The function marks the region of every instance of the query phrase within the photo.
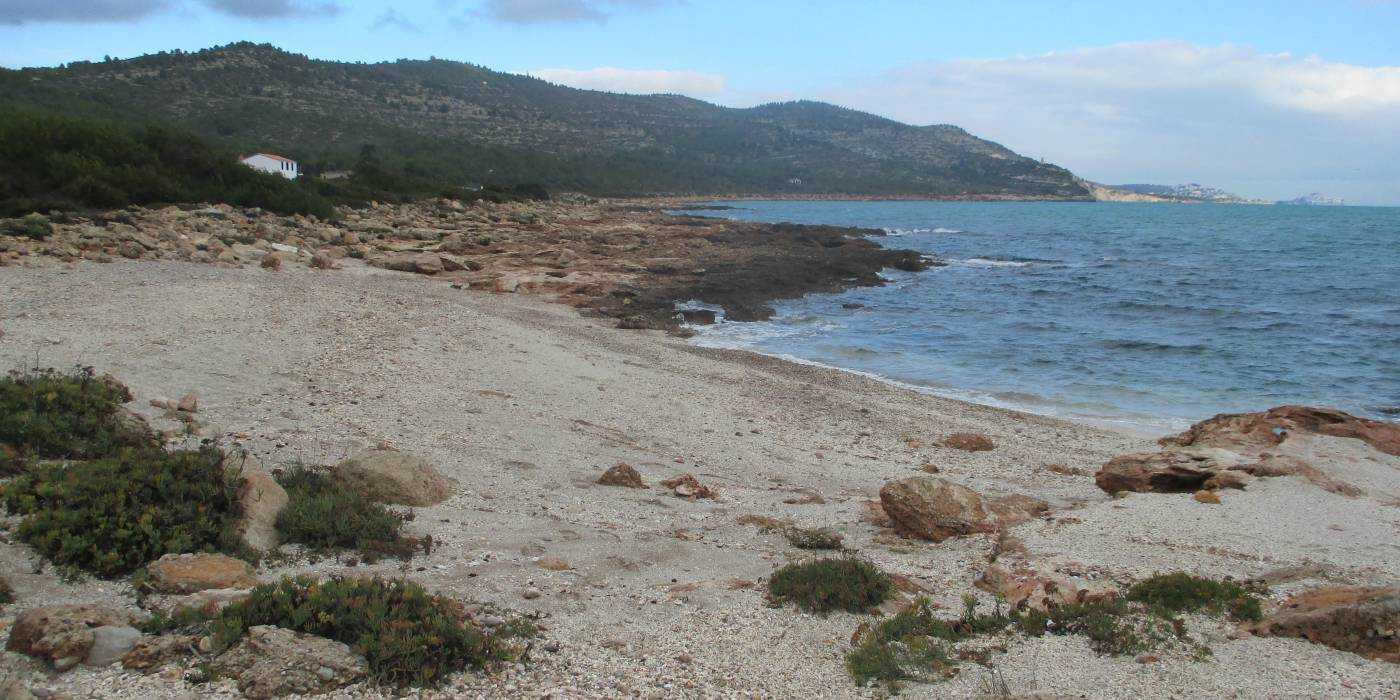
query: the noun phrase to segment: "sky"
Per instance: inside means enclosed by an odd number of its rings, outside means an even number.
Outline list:
[[[735,107],[796,98],[823,100],[916,124],[951,123],[1029,156],[1048,159],[1098,183],[1203,183],[1249,196],[1278,199],[1318,192],[1360,203],[1400,205],[1400,0],[1232,0],[1136,3],[1065,0],[924,0],[403,0],[396,2],[333,0],[0,0],[0,66],[43,66],[175,49],[194,50],[241,40],[265,42],[318,58],[363,62],[436,56],[588,88],[633,92],[676,92]]]

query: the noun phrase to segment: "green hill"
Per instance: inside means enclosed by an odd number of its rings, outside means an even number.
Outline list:
[[[269,46],[240,43],[193,53],[163,53],[126,60],[76,63],[58,68],[0,70],[0,103],[134,122],[157,121],[179,125],[234,149],[276,151],[298,159],[312,171],[354,168],[368,155],[408,177],[454,185],[537,182],[554,189],[579,190],[602,195],[663,194],[832,194],[1088,198],[1088,193],[1067,170],[1024,157],[949,125],[918,127],[822,103],[798,102],[735,110],[676,95],[633,96],[575,89],[457,62],[437,60],[364,64],[314,60]]]

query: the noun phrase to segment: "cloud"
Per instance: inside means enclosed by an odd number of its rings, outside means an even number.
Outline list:
[[[718,95],[725,91],[726,82],[724,76],[690,71],[648,70],[635,70],[607,67],[585,70],[548,68],[529,71],[530,75],[551,82],[578,88],[616,92],[640,94],[670,93],[701,97]]]
[[[217,11],[242,18],[257,19],[315,16],[325,16],[338,14],[342,9],[338,3],[328,0],[201,0],[204,4]]]
[[[390,8],[376,18],[376,20],[370,25],[370,29],[376,31],[391,29],[413,33],[417,33],[421,31],[418,26],[396,10]]]
[[[0,24],[17,25],[34,22],[69,22],[92,23],[135,21],[170,8],[173,2],[168,0],[0,0]]]
[[[493,20],[515,24],[532,24],[606,21],[616,10],[631,8],[649,8],[671,3],[675,0],[486,0],[477,14]]]
[[[147,17],[191,4],[183,0],[0,0],[0,24],[17,25],[38,22],[73,23],[117,23],[138,21]],[[340,4],[329,0],[199,0],[200,3],[218,12],[242,18],[259,19],[334,15],[341,10]]]
[[[819,97],[913,123],[954,123],[1031,156],[1044,156],[1092,179],[1105,181],[1192,180],[1282,198],[1287,182],[1335,182],[1337,188],[1362,188],[1375,197],[1400,202],[1400,66],[1372,67],[1332,62],[1313,56],[1261,53],[1251,48],[1232,45],[1202,47],[1176,40],[1122,44],[1017,58],[916,63],[824,91]]]

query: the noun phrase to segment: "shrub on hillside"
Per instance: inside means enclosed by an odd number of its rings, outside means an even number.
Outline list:
[[[775,572],[769,580],[769,593],[776,602],[792,602],[808,612],[826,613],[835,610],[854,612],[866,612],[884,602],[891,594],[892,584],[889,576],[871,563],[852,557],[814,560],[787,565]]]
[[[239,552],[241,547],[235,525],[241,513],[237,497],[238,481],[225,473],[223,452],[210,446],[197,451],[172,452],[123,448],[111,455],[89,461],[35,463],[0,491],[8,511],[25,515],[15,533],[58,565],[108,578],[127,574],[165,554],[204,551]]]
[[[412,555],[417,542],[403,538],[400,531],[405,518],[378,503],[370,501],[352,490],[331,480],[323,471],[294,464],[277,478],[289,496],[288,505],[279,513],[276,526],[282,541],[302,544],[315,551],[354,549],[370,555],[387,554],[406,557]]]
[[[285,214],[300,213],[329,217],[334,213],[328,201],[308,187],[272,174],[258,172],[239,163],[235,154],[212,146],[195,135],[154,125],[135,126],[50,112],[0,109],[0,215],[20,216],[34,211],[75,208],[112,208],[146,204],[209,201],[258,207]]]
[[[233,604],[220,613],[212,624],[216,648],[232,646],[249,628],[260,625],[272,625],[333,639],[347,644],[367,660],[372,680],[382,684],[401,687],[434,685],[450,673],[467,668],[481,668],[511,656],[498,637],[489,635],[468,622],[464,612],[457,602],[430,594],[413,582],[339,578],[322,581],[300,576],[256,587],[246,600]]]
[[[132,398],[127,389],[109,378],[96,377],[91,367],[62,374],[52,369],[12,372],[0,381],[0,475],[17,472],[26,461],[37,459],[90,459],[110,455],[122,449],[148,450],[158,448],[159,441],[144,424],[123,414],[121,406]]]

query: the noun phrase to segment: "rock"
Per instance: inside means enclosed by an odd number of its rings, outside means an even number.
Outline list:
[[[309,265],[312,269],[333,270],[340,269],[340,265],[330,256],[322,252],[318,252],[313,255]]]
[[[1118,590],[1109,584],[1100,582],[1079,582],[1066,577],[1052,574],[1043,574],[1024,562],[1007,565],[998,562],[990,564],[974,585],[1003,599],[1012,612],[1030,609],[1043,611],[1059,606],[1099,602],[1111,599],[1118,595]]]
[[[880,491],[881,507],[900,530],[918,537],[936,542],[979,532],[990,532],[993,528],[990,515],[984,507],[980,495],[965,487],[933,476],[916,476],[887,483]]]
[[[258,585],[252,567],[246,562],[221,554],[200,553],[196,554],[168,554],[147,566],[151,584],[158,592],[168,594],[188,594],[211,589],[247,589]]]
[[[538,560],[537,564],[540,568],[551,571],[566,571],[572,568],[568,562],[562,559],[554,557],[545,557]]]
[[[1368,587],[1330,586],[1303,592],[1287,600],[1261,622],[1255,624],[1251,631],[1258,635],[1297,637],[1376,660],[1400,663],[1400,587]]]
[[[1196,492],[1193,496],[1195,501],[1205,504],[1221,504],[1221,499],[1216,491],[1210,490],[1202,490]]]
[[[529,587],[524,589],[521,594],[524,599],[529,600],[537,599],[542,595],[541,591],[533,587]]]
[[[245,637],[231,648],[213,660],[210,666],[215,675],[233,678],[247,698],[272,698],[295,694],[320,694],[344,687],[365,678],[368,671],[365,659],[340,642],[271,626],[256,626],[249,629]]]
[[[608,469],[597,481],[598,484],[640,489],[648,488],[637,470],[626,463],[620,463]]]
[[[190,392],[181,398],[176,405],[177,410],[188,413],[194,413],[198,412],[199,406],[199,400],[198,395],[194,392]]]
[[[230,453],[225,465],[226,469],[238,474],[242,481],[239,493],[242,515],[237,529],[246,545],[255,550],[265,552],[276,548],[279,542],[276,526],[277,516],[288,503],[289,497],[282,487],[254,456],[246,452]]]
[[[0,687],[0,700],[37,700],[38,696],[33,693],[26,685],[17,678],[13,678]]]
[[[995,519],[997,528],[1010,527],[1033,519],[1049,511],[1049,504],[1033,497],[1017,494],[1013,494],[991,500],[987,504]]]
[[[334,480],[345,485],[365,497],[378,502],[421,507],[436,505],[448,499],[453,493],[453,484],[430,463],[420,457],[390,449],[370,449],[354,455],[335,466],[331,473]]]
[[[688,309],[681,311],[681,315],[686,323],[694,325],[713,325],[717,319],[717,315],[715,311],[706,309]]]
[[[127,614],[100,605],[88,604],[84,605],[55,605],[31,609],[20,614],[11,627],[6,649],[40,659],[60,671],[71,669],[87,658],[96,641],[95,629],[106,626],[127,627],[132,622]]]
[[[995,446],[991,439],[985,435],[974,433],[954,433],[943,439],[941,445],[949,448],[973,452],[994,450]]]
[[[1337,410],[1289,405],[1278,407],[1260,413],[1222,414],[1195,424],[1183,433],[1159,440],[1164,447],[1209,446],[1250,453],[1282,444],[1291,432],[1304,432],[1361,440],[1377,450],[1393,456],[1400,456],[1400,424],[1359,418]]]
[[[676,496],[691,500],[702,499],[713,499],[717,495],[714,491],[700,483],[692,474],[683,474],[672,479],[662,481],[661,485],[667,488],[672,489]]]
[[[251,588],[223,588],[204,590],[182,596],[172,596],[157,604],[155,608],[163,610],[171,616],[197,614],[211,617],[230,605],[248,598],[251,594]]]
[[[1171,451],[1151,453],[1134,453],[1118,456],[1106,463],[1095,476],[1096,485],[1110,494],[1122,492],[1189,493],[1205,488],[1206,482],[1222,470],[1222,465],[1211,456]]]
[[[121,659],[135,646],[142,636],[140,631],[132,627],[124,625],[108,625],[95,628],[93,632],[94,643],[83,662],[87,667],[102,668],[110,665]]]
[[[171,662],[197,653],[199,637],[192,635],[179,635],[171,634],[166,635],[142,637],[120,660],[124,669],[147,673],[152,672]]]

